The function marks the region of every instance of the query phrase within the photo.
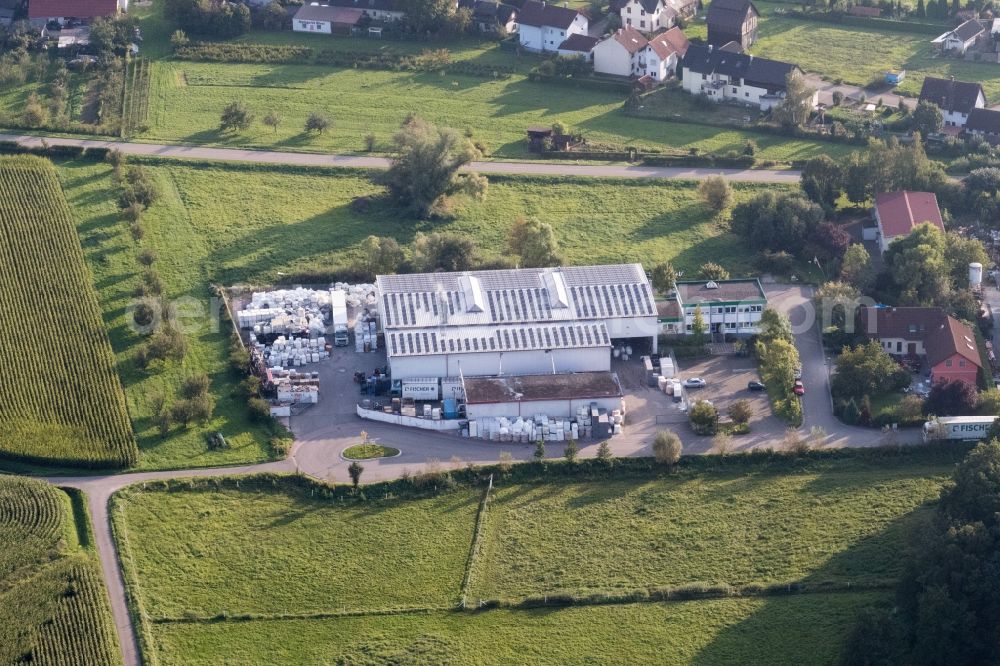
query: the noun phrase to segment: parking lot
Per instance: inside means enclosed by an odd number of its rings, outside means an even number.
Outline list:
[[[678,378],[682,380],[699,376],[707,382],[704,388],[684,390],[684,400],[679,403],[657,389],[647,386],[642,376],[641,365],[636,363],[634,358],[627,363],[615,361],[612,367],[620,376],[626,393],[627,435],[632,436],[641,433],[651,433],[664,428],[672,429],[680,435],[688,452],[703,452],[712,448],[711,437],[695,436],[688,424],[687,407],[698,400],[709,400],[716,406],[724,419],[728,407],[737,400],[746,399],[750,401],[754,413],[750,423],[751,434],[734,437],[733,450],[741,450],[759,446],[766,442],[771,446],[776,446],[786,430],[785,424],[773,416],[766,392],[747,390],[748,381],[761,379],[753,359],[731,355],[719,355],[703,358],[678,360]]]

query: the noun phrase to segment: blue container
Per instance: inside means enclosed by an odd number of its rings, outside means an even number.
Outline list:
[[[443,416],[447,419],[453,419],[458,417],[457,400],[453,398],[443,399]]]

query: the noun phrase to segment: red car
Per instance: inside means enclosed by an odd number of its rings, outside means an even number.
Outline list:
[[[805,391],[804,386],[801,380],[796,380],[793,387],[793,391],[795,395],[800,396],[804,395]]]

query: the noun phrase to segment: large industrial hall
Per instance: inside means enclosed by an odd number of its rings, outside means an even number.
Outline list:
[[[612,343],[625,340],[655,353],[658,329],[657,313],[649,280],[639,264],[608,265],[378,276],[379,311],[392,378],[559,374],[610,370]]]

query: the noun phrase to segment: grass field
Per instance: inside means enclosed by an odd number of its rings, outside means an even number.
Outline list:
[[[110,338],[140,452],[137,469],[222,465],[270,459],[267,432],[249,423],[244,404],[232,397],[237,387],[226,366],[229,330],[226,323],[210,317],[211,303],[204,236],[218,230],[199,228],[208,221],[192,220],[169,173],[154,172],[162,197],[142,219],[146,234],[141,247],[153,250],[158,255],[157,270],[164,283],[167,299],[186,298],[206,314],[188,321],[190,329],[185,335],[188,351],[182,363],[172,361],[159,370],[148,372],[138,369],[133,359],[145,338],[127,325],[135,287],[142,282],[142,268],[136,260],[138,246],[116,206],[117,192],[108,165],[79,162],[60,166],[60,180],[75,216],[79,238],[96,287],[104,324]],[[167,438],[161,437],[152,421],[151,399],[157,395],[174,396],[184,377],[202,372],[209,374],[217,403],[212,421],[174,430]],[[209,451],[206,444],[206,433],[221,431],[230,445],[228,449]]]
[[[36,462],[103,467],[128,466],[136,461],[137,449],[108,339],[101,322],[99,307],[68,206],[50,162],[36,157],[0,157],[0,255],[4,269],[0,278],[0,333],[5,352],[0,358],[0,391],[6,397],[0,405],[0,420],[5,424],[0,439],[0,454]]]
[[[518,178],[494,178],[485,202],[459,204],[454,221],[418,223],[379,203],[362,215],[349,206],[355,197],[379,193],[364,173],[344,171],[304,171],[246,166],[198,166],[175,161],[146,167],[159,186],[163,196],[142,219],[146,233],[141,246],[157,253],[157,268],[170,298],[191,297],[209,311],[209,284],[266,283],[302,273],[329,273],[356,260],[358,244],[369,234],[390,235],[408,245],[416,232],[447,229],[471,235],[489,257],[504,253],[510,227],[519,215],[536,216],[553,225],[569,263],[672,260],[681,270],[694,271],[705,261],[722,261],[735,275],[750,270],[752,255],[704,208],[692,183]],[[126,325],[133,290],[142,278],[136,259],[137,245],[117,212],[109,165],[77,162],[61,165],[60,178],[78,220],[78,231],[94,278],[141,451],[138,468],[157,468],[219,465],[268,459],[267,434],[247,421],[244,407],[230,397],[236,388],[226,370],[227,328],[223,321],[216,332],[209,318],[191,320],[197,331],[187,334],[189,351],[184,361],[151,374],[136,369],[132,360],[143,338]],[[151,420],[150,397],[158,393],[172,395],[183,377],[198,372],[209,373],[218,402],[214,420],[161,438]],[[233,448],[208,452],[204,434],[221,430]],[[751,197],[759,188],[739,184],[736,198]]]
[[[795,474],[771,474],[764,471],[661,480],[638,484],[631,481],[510,487],[497,490],[487,516],[487,538],[471,592],[473,598],[520,597],[563,590],[623,590],[662,585],[676,586],[694,582],[736,585],[794,580],[870,582],[896,577],[900,536],[919,515],[918,506],[935,497],[949,469],[919,466],[872,470],[868,465],[840,461],[832,466],[811,466]],[[600,524],[611,529],[591,529]]]
[[[550,609],[535,611],[490,611],[478,614],[448,613],[313,620],[232,623],[155,625],[158,655],[161,666],[204,666],[228,663],[249,666],[342,664],[422,664],[438,666],[531,664],[542,666],[562,666],[566,664],[695,664],[703,666],[730,664],[809,665],[836,665],[843,641],[859,610],[884,601],[876,594],[825,594],[764,600],[748,599]]]
[[[283,491],[250,492],[234,490],[181,492],[135,491],[116,499],[116,519],[127,525],[136,572],[142,583],[146,609],[152,617],[214,616],[221,613],[275,614],[285,612],[315,613],[331,611],[404,607],[452,606],[457,602],[481,493],[466,491],[421,501],[374,501],[368,504],[341,506],[294,489]]]
[[[935,57],[930,42],[932,35],[901,32],[882,32],[877,29],[835,25],[767,15],[759,23],[759,42],[750,49],[754,55],[794,62],[809,72],[816,72],[829,79],[840,79],[848,83],[864,85],[876,77],[881,77],[887,69],[900,68],[907,70],[907,75],[898,91],[917,96],[925,76],[947,77],[953,75],[959,80],[982,83],[991,104],[1000,101],[1000,65]],[[874,100],[878,95],[873,93],[868,96]]]
[[[79,534],[89,532],[85,527],[75,525],[70,508],[70,498],[62,491],[43,482],[19,477],[0,476],[0,634],[0,664],[32,664],[44,666],[109,666],[121,663],[108,602],[97,562],[86,543],[81,542]]]
[[[651,655],[667,655],[670,663],[834,663],[857,608],[884,600],[881,592],[814,593],[798,596],[459,613],[444,610],[455,603],[466,565],[480,493],[465,488],[427,499],[340,500],[286,485],[261,491],[261,481],[240,489],[207,482],[196,488],[133,488],[115,497],[115,521],[130,543],[127,580],[136,580],[152,621],[149,643],[164,663],[215,663],[226,654],[236,663],[498,663],[566,663],[569,654],[590,663],[663,663]],[[502,596],[512,601],[557,592],[621,591],[698,583],[834,583],[892,587],[899,572],[899,554],[961,454],[877,459],[825,459],[791,465],[749,461],[719,470],[684,469],[668,476],[615,477],[594,482],[499,483],[488,505],[477,559],[472,562],[470,599]],[[329,613],[370,611],[401,606],[428,610],[360,617],[331,617]],[[269,650],[278,635],[295,636]],[[215,616],[223,613],[241,617],[237,622]]]
[[[842,155],[845,146],[689,124],[626,117],[620,110],[624,97],[618,94],[532,83],[519,74],[501,82],[466,76],[363,70],[335,69],[317,66],[196,63],[159,61],[153,64],[148,132],[140,135],[141,140],[260,147],[297,151],[361,152],[365,147],[365,136],[375,135],[378,150],[385,150],[394,132],[411,111],[435,123],[471,133],[475,139],[484,143],[492,156],[508,159],[527,155],[525,128],[534,125],[563,121],[592,142],[652,149],[677,148],[685,150],[696,148],[704,152],[740,151],[748,138],[757,141],[759,158],[778,160],[803,159],[822,153]],[[276,133],[258,123],[242,134],[221,133],[218,128],[220,111],[233,99],[242,99],[259,118],[276,108],[284,118]],[[333,119],[333,127],[323,135],[305,134],[302,126],[311,112],[322,112]]]

